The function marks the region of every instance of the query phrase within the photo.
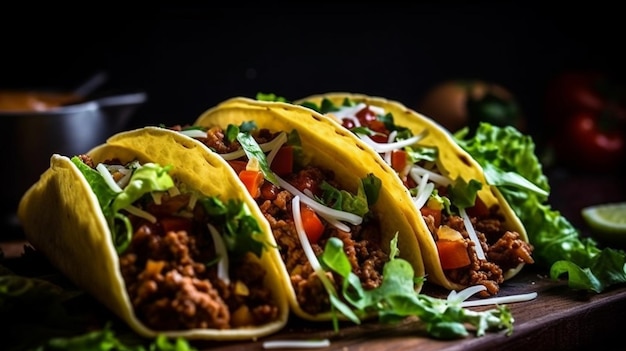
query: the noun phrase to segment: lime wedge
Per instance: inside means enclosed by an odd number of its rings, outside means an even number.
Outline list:
[[[623,243],[626,242],[626,202],[621,202],[617,203],[609,203],[589,206],[582,209],[581,214],[588,225],[592,230],[592,234],[596,235],[600,238],[606,240]]]

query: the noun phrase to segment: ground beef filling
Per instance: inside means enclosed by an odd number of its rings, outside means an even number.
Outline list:
[[[461,268],[445,270],[446,277],[453,282],[467,286],[482,284],[488,289],[479,294],[483,297],[495,296],[499,291],[499,286],[504,280],[504,273],[510,269],[517,267],[521,263],[531,264],[535,262],[532,257],[533,246],[520,238],[519,233],[502,229],[504,218],[497,213],[497,207],[490,209],[490,215],[483,218],[471,217],[471,221],[488,260],[479,260],[474,247],[474,243],[469,237],[461,217],[454,215],[442,215],[441,225],[447,225],[461,233],[466,241],[471,264]],[[434,219],[430,216],[423,216],[432,234],[437,232],[434,226]]]
[[[261,195],[256,200],[265,217],[269,222],[287,270],[299,304],[303,310],[311,314],[330,311],[329,297],[321,281],[314,272],[303,250],[295,228],[293,220],[291,201],[294,195],[266,181],[261,185]],[[350,226],[351,232],[344,232],[326,223],[324,233],[318,242],[311,244],[316,255],[320,255],[329,237],[337,237],[341,239],[352,267],[352,271],[358,276],[365,290],[380,286],[382,279],[382,270],[384,263],[388,261],[388,255],[382,250],[380,240],[380,228],[377,219],[369,216],[361,226]],[[308,189],[315,195],[321,196],[320,184],[325,181],[336,187],[342,189],[335,181],[333,172],[315,167],[309,166],[297,172],[282,178],[301,191]],[[225,143],[223,130],[219,127],[212,127],[207,132],[207,137],[197,139],[220,154],[237,151],[240,147],[238,142]],[[261,128],[253,136],[259,145],[273,140],[277,134]],[[341,277],[327,272],[330,280],[335,284],[336,290],[340,291]],[[234,162],[244,162],[248,160],[243,158]]]
[[[274,194],[267,197],[263,196],[257,200],[261,210],[269,222],[280,249],[281,256],[290,275],[291,283],[295,290],[298,302],[304,311],[313,314],[329,311],[330,307],[329,297],[321,281],[313,270],[303,250],[295,228],[291,207],[292,194],[282,189],[277,189],[273,191],[261,191],[265,194]],[[352,271],[358,276],[364,289],[372,289],[379,286],[382,282],[382,269],[384,264],[388,259],[388,255],[381,249],[379,241],[379,226],[375,220],[371,220],[363,225],[351,226],[351,232],[345,232],[327,224],[324,233],[319,241],[311,244],[316,255],[320,255],[326,243],[330,237],[336,237],[342,240],[344,248],[352,267]],[[289,182],[302,191],[304,187],[317,188],[323,179],[332,183],[332,178],[318,168],[308,167],[289,178]],[[330,280],[335,283],[335,288],[340,291],[341,277],[330,273],[326,273]],[[268,181],[263,187],[274,187]]]
[[[216,256],[213,241],[206,224],[210,222],[202,207],[197,204],[190,219],[171,215],[189,204],[189,195],[169,196],[165,194],[158,205],[145,197],[140,206],[157,218],[156,224],[127,213],[135,230],[129,247],[119,256],[120,270],[136,316],[148,327],[155,330],[185,330],[196,328],[226,329],[264,324],[276,320],[279,313],[278,308],[273,302],[271,292],[264,284],[265,271],[252,254],[239,258],[231,257],[229,275],[231,283],[227,284],[217,277],[215,260]],[[79,155],[80,159],[87,165],[93,168],[95,164],[89,155]],[[119,162],[113,159],[109,164]]]
[[[278,309],[271,300],[271,293],[263,283],[265,271],[251,255],[231,263],[230,275],[231,285],[217,278],[215,264],[215,253],[211,236],[206,227],[206,220],[195,221],[183,225],[187,230],[164,230],[160,222],[153,224],[133,217],[135,231],[129,248],[120,255],[120,267],[135,313],[147,326],[156,330],[183,330],[197,328],[229,329],[249,325],[260,325],[276,319],[278,315]],[[161,221],[180,221],[181,219],[158,215]],[[167,207],[168,199],[163,199],[162,207]],[[176,203],[180,195],[170,200]]]

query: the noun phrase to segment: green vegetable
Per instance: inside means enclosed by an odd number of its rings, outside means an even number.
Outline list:
[[[286,98],[277,95],[273,93],[266,93],[258,92],[256,96],[256,99],[260,101],[281,102],[288,102]]]
[[[147,348],[142,344],[134,345],[128,345],[118,338],[113,330],[111,330],[108,323],[103,329],[94,331],[68,338],[54,338],[49,340],[43,345],[37,348],[36,351],[52,351],[56,350],[75,351],[138,351],[191,351],[196,349],[190,346],[188,342],[182,338],[178,338],[173,342],[163,335],[159,335],[149,344]]]
[[[129,246],[133,233],[133,229],[127,216],[119,212],[150,192],[165,191],[174,187],[174,181],[168,173],[172,167],[162,167],[153,163],[140,164],[135,162],[130,164],[133,171],[129,184],[118,193],[111,190],[100,173],[85,164],[77,157],[73,157],[72,161],[77,165],[91,186],[101,205],[113,234],[113,239],[118,253],[122,252]],[[258,240],[261,230],[257,221],[245,203],[232,199],[225,203],[216,197],[201,197],[197,200],[211,217],[212,223],[220,228],[228,252],[235,257],[239,257],[246,253],[251,252],[260,257],[266,244]],[[114,224],[114,220],[123,223],[122,229]]]
[[[482,184],[472,178],[468,184],[463,178],[459,177],[453,185],[449,186],[449,190],[452,203],[454,205],[458,208],[461,209],[469,208],[475,205],[476,201],[477,192],[482,188]]]
[[[398,257],[397,234],[390,244],[390,259],[383,268],[383,282],[377,289],[364,290],[358,278],[352,271],[347,257],[343,250],[343,242],[337,238],[329,239],[322,254],[319,258],[320,262],[325,269],[334,271],[342,277],[342,295],[353,308],[358,315],[363,316],[373,313],[377,314],[381,323],[393,323],[398,322],[409,316],[416,316],[424,323],[430,336],[440,339],[455,339],[464,337],[469,334],[466,326],[471,325],[476,329],[476,336],[483,336],[488,330],[507,329],[508,334],[512,334],[514,319],[506,306],[498,306],[493,309],[477,312],[459,306],[462,301],[441,299],[414,292],[414,286],[416,279],[413,269],[409,262]]]
[[[274,174],[271,170],[268,162],[264,152],[250,133],[246,132],[241,132],[237,134],[237,139],[249,160],[256,159],[263,174],[265,178],[273,184],[278,184],[278,180],[276,178]]]
[[[609,242],[619,243],[623,244],[626,237],[626,201],[622,202],[618,202],[604,203],[587,206],[581,210],[581,215],[591,229],[592,228],[597,237],[603,238]]]
[[[2,349],[7,351],[28,350],[44,351],[61,350],[143,351],[166,351],[173,350],[190,351],[194,350],[185,339],[179,338],[171,340],[162,335],[154,339],[143,339],[122,324],[109,322],[100,326],[93,317],[95,313],[101,313],[97,308],[98,304],[89,296],[71,284],[61,285],[52,281],[64,282],[56,271],[45,272],[39,277],[29,277],[17,275],[0,263],[0,314],[4,323],[0,323],[3,332]],[[35,251],[26,251],[22,259],[34,259]]]
[[[198,200],[210,216],[213,223],[223,229],[221,233],[228,251],[230,255],[240,257],[249,252],[253,253],[260,258],[267,244],[259,241],[259,236],[262,235],[261,229],[257,220],[251,213],[249,208],[244,202],[231,199],[225,203],[216,197],[206,197]]]
[[[323,192],[320,202],[335,209],[352,213],[362,217],[369,212],[369,205],[375,203],[378,197],[381,185],[380,179],[371,174],[369,174],[359,182],[359,186],[356,196],[345,190],[340,190],[334,187],[325,181],[319,186]]]
[[[163,167],[152,162],[135,167],[128,185],[124,187],[123,191],[116,196],[112,203],[112,211],[116,213],[132,204],[146,194],[156,191],[166,191],[174,186],[174,182],[169,174],[170,166]]]
[[[530,241],[534,247],[534,256],[538,264],[550,267],[550,277],[555,280],[566,274],[570,288],[592,291],[598,293],[613,285],[626,282],[626,255],[625,251],[608,248],[600,249],[593,239],[581,236],[579,230],[557,211],[551,208],[547,200],[550,188],[540,162],[535,153],[535,145],[531,137],[523,134],[513,127],[500,127],[482,122],[471,137],[468,128],[463,129],[454,134],[456,142],[464,149],[485,169],[488,182],[498,188],[526,228]]]
[[[99,172],[86,165],[79,157],[75,156],[71,160],[79,169],[89,184],[92,190],[95,194],[112,233],[115,246],[118,253],[123,252],[129,244],[133,233],[131,224],[127,216],[119,212],[129,206],[144,195],[157,191],[165,191],[173,187],[174,183],[168,172],[172,167],[164,167],[151,163],[147,163],[143,165],[134,164],[133,169],[133,173],[128,185],[119,193],[112,190]],[[116,220],[122,223],[122,226],[116,225]]]

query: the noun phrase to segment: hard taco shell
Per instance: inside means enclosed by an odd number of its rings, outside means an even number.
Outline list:
[[[391,168],[383,161],[375,157],[374,153],[360,140],[348,131],[338,127],[332,120],[307,108],[287,103],[259,101],[247,98],[237,97],[225,101],[217,106],[206,111],[195,121],[194,125],[207,127],[218,126],[225,129],[229,124],[239,125],[244,122],[254,121],[259,128],[266,128],[273,132],[297,130],[302,143],[302,148],[309,163],[325,169],[331,169],[342,188],[354,193],[361,179],[371,173],[380,179],[383,185],[378,200],[371,209],[378,214],[382,229],[381,243],[385,249],[397,232],[399,255],[411,264],[417,277],[424,277],[424,267],[418,242],[415,238],[410,221],[409,204],[410,198],[398,196],[397,191],[401,183]],[[292,311],[301,318],[314,321],[327,321],[332,319],[331,311],[314,315],[304,311],[297,301],[295,290],[292,285],[286,268],[281,259],[282,283],[285,287]],[[414,286],[417,293],[421,290],[422,282]]]
[[[50,168],[43,173],[39,181],[26,191],[19,205],[18,215],[28,241],[48,258],[50,262],[77,285],[91,294],[128,324],[137,333],[146,337],[154,337],[161,334],[171,337],[183,337],[188,339],[229,340],[253,339],[276,332],[285,326],[289,312],[284,291],[276,288],[281,280],[275,261],[280,259],[276,249],[265,250],[260,260],[266,271],[266,284],[272,288],[273,298],[280,311],[279,318],[268,324],[251,327],[218,330],[214,329],[201,329],[166,331],[156,331],[148,328],[135,316],[119,267],[119,261],[106,220],[95,196],[82,174],[68,157],[55,154],[51,158]],[[230,166],[199,143],[178,133],[159,128],[150,127],[121,133],[111,138],[119,145],[104,144],[87,152],[96,163],[115,158],[128,162],[136,159],[142,162],[154,162],[164,165],[173,165],[171,175],[208,196],[218,196],[222,199],[238,199],[246,203],[255,217],[261,219],[262,215],[253,200],[242,186]],[[264,220],[258,220],[268,242],[273,240],[270,229]]]
[[[464,150],[454,141],[450,133],[444,128],[431,119],[409,108],[398,102],[379,97],[343,92],[330,92],[324,94],[314,95],[297,100],[294,104],[301,104],[305,102],[313,102],[319,106],[324,98],[339,106],[347,99],[356,102],[362,102],[369,105],[382,107],[386,112],[392,114],[396,125],[409,128],[415,136],[427,128],[428,132],[426,137],[420,140],[420,145],[436,147],[439,153],[437,164],[442,173],[452,180],[460,177],[466,181],[473,179],[480,181],[483,185],[477,196],[489,207],[495,204],[499,205],[500,211],[504,217],[506,229],[518,232],[523,240],[528,242],[528,237],[523,224],[498,189],[494,186],[485,186],[487,182],[482,167]],[[424,262],[428,280],[450,290],[459,290],[466,287],[451,281],[446,277],[440,261],[436,244],[418,208],[414,208],[412,200],[409,202],[413,207],[411,219],[423,253]],[[525,265],[521,264],[515,268],[504,272],[504,280],[509,279],[516,275]],[[397,190],[398,197],[405,198],[408,194],[403,190]],[[382,158],[377,153],[376,158]],[[332,119],[338,124],[337,119]]]

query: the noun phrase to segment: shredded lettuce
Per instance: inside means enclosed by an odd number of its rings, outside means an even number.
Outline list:
[[[100,173],[83,163],[76,155],[72,161],[84,175],[97,197],[112,234],[112,238],[118,253],[124,252],[130,243],[133,233],[133,229],[129,219],[121,210],[128,207],[145,195],[153,192],[166,191],[175,186],[173,178],[169,174],[171,166],[163,166],[153,163],[138,164],[133,169],[133,173],[128,185],[123,188],[122,192],[113,192]],[[260,237],[262,233],[258,222],[244,202],[235,200],[223,201],[216,197],[201,197],[197,200],[211,217],[211,221],[219,227],[229,253],[235,257],[240,257],[247,252],[251,252],[260,257],[263,251],[268,244],[261,241]]]
[[[273,184],[278,184],[278,181],[275,176],[271,169],[264,152],[254,138],[249,132],[256,127],[255,126],[251,129],[247,130],[241,129],[237,134],[236,138],[239,142],[246,155],[249,160],[256,159],[263,174],[265,178]],[[234,125],[229,125],[228,128],[229,129],[235,128]]]
[[[334,187],[324,180],[320,187],[323,192],[322,197],[318,200],[323,204],[328,205],[335,209],[355,214],[361,217],[365,216],[370,210],[369,206],[377,202],[382,184],[381,180],[371,173],[361,179],[356,196],[345,190],[340,190]]]
[[[211,220],[222,227],[221,233],[227,249],[230,255],[240,257],[249,252],[253,253],[260,258],[263,251],[269,244],[262,241],[262,231],[257,220],[252,214],[249,208],[245,202],[232,199],[224,202],[217,197],[206,197],[199,200],[207,213],[211,216]]]
[[[173,180],[169,174],[170,167],[165,167],[152,163],[148,163],[136,168],[128,184],[121,193],[113,191],[106,183],[100,173],[88,166],[78,157],[74,156],[71,160],[78,168],[84,176],[96,196],[114,238],[112,238],[118,253],[125,251],[129,244],[132,237],[132,227],[127,216],[119,212],[123,209],[129,206],[144,195],[157,191],[166,191],[174,186]]]
[[[548,179],[535,152],[535,144],[531,137],[510,126],[500,127],[482,122],[472,136],[467,127],[454,134],[455,141],[473,157],[484,168],[489,184],[497,187],[524,225],[529,236],[529,240],[535,249],[533,255],[538,264],[550,268],[550,277],[555,280],[566,275],[570,288],[592,291],[598,293],[613,285],[626,282],[626,253],[622,250],[610,248],[600,248],[592,238],[585,237],[558,211],[552,208],[548,200],[550,189]]]

